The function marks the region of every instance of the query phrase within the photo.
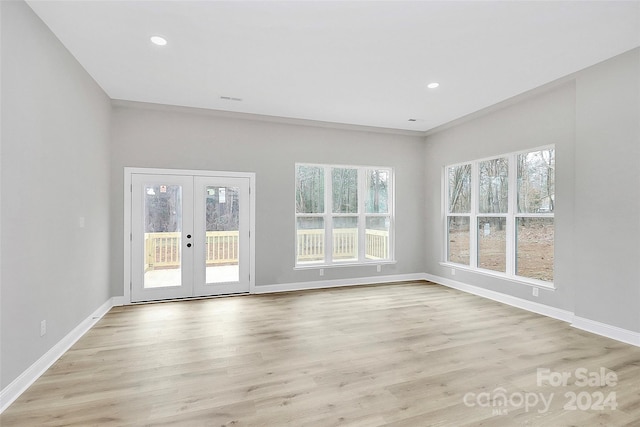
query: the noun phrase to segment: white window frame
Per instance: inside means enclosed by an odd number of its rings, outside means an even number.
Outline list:
[[[555,289],[555,283],[516,275],[516,265],[516,235],[515,230],[517,219],[525,217],[546,218],[554,218],[554,213],[517,213],[517,155],[548,149],[555,149],[555,143],[505,154],[501,154],[447,165],[442,168],[442,219],[444,234],[442,250],[442,261],[440,265],[457,269],[467,270],[490,276],[506,279],[512,282],[525,285],[550,289]],[[508,213],[479,213],[479,163],[499,158],[508,158]],[[478,219],[484,217],[506,217],[506,272],[499,272],[478,267]],[[471,164],[471,208],[470,213],[449,213],[448,199],[449,193],[448,172],[449,168]],[[470,230],[469,265],[456,263],[448,260],[448,217],[468,217]]]
[[[341,267],[392,264],[396,263],[395,256],[395,173],[392,167],[360,165],[320,164],[299,162],[294,164],[294,196],[296,190],[297,170],[299,166],[324,168],[324,213],[297,213],[294,198],[295,228],[294,239],[294,269],[318,269],[332,267]],[[324,226],[324,261],[298,263],[297,248],[297,221],[299,217],[306,218],[314,217],[323,218]],[[358,213],[333,213],[332,186],[332,176],[331,172],[332,168],[357,169]],[[337,261],[333,260],[333,217],[358,217],[358,260]],[[389,213],[366,213],[364,196],[366,193],[365,170],[389,170],[388,199]],[[366,217],[389,217],[389,242],[387,259],[371,260],[365,258],[366,243]]]

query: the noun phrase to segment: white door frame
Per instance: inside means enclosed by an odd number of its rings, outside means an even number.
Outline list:
[[[134,304],[131,301],[131,254],[132,220],[131,216],[132,206],[132,174],[139,174],[168,175],[187,175],[211,177],[224,177],[249,178],[249,200],[250,204],[249,217],[249,231],[250,235],[249,242],[249,270],[250,274],[249,283],[249,293],[255,293],[255,173],[249,172],[209,171],[148,168],[124,167],[124,227],[123,238],[124,260],[123,282],[124,296],[124,305]]]

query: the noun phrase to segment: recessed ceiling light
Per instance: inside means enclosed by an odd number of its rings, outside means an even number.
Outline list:
[[[435,82],[431,82],[433,83],[430,83],[426,86],[430,89],[434,89],[438,87],[439,87],[439,83]]]
[[[167,40],[164,38],[160,36],[152,36],[151,38],[150,36],[150,41],[155,44],[159,46],[164,46],[167,44]]]

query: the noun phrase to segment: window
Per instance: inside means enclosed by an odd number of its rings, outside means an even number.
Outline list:
[[[479,187],[477,217],[477,266],[481,268],[506,273],[506,261],[507,257],[506,250],[506,221],[509,209],[508,204],[508,170],[509,162],[507,157],[502,157],[483,161],[477,163]]]
[[[471,164],[462,165],[449,167],[447,171],[448,181],[448,209],[449,215],[447,219],[448,249],[447,261],[469,265],[470,259],[470,225],[471,203]]]
[[[553,282],[554,240],[555,172],[555,148],[545,147],[540,149],[494,157],[446,167],[445,172],[446,200],[445,206],[446,262],[462,265],[471,268],[532,282]]]
[[[553,278],[554,246],[554,216],[555,194],[555,149],[544,149],[518,154],[517,159],[517,183],[518,187],[517,198],[516,229],[516,263],[515,273],[520,276],[552,282]]]
[[[392,169],[356,166],[296,164],[296,267],[375,263],[393,260],[392,230],[393,218],[393,201]]]

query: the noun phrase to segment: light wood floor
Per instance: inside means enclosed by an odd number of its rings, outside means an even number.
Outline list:
[[[396,284],[153,304],[114,308],[0,417],[1,426],[283,426],[380,426],[503,426],[526,425],[553,426],[640,426],[640,349],[578,330],[568,324],[426,282]],[[614,391],[618,407],[614,410],[566,410],[567,392],[583,393],[582,405]],[[614,371],[618,380],[616,386],[577,386],[574,374],[579,367],[593,373],[603,368]],[[566,388],[537,383],[538,368],[573,374]],[[542,403],[526,408],[518,405],[522,396],[533,402],[533,394],[552,401],[546,412]],[[504,407],[481,406],[501,392],[511,400]]]

